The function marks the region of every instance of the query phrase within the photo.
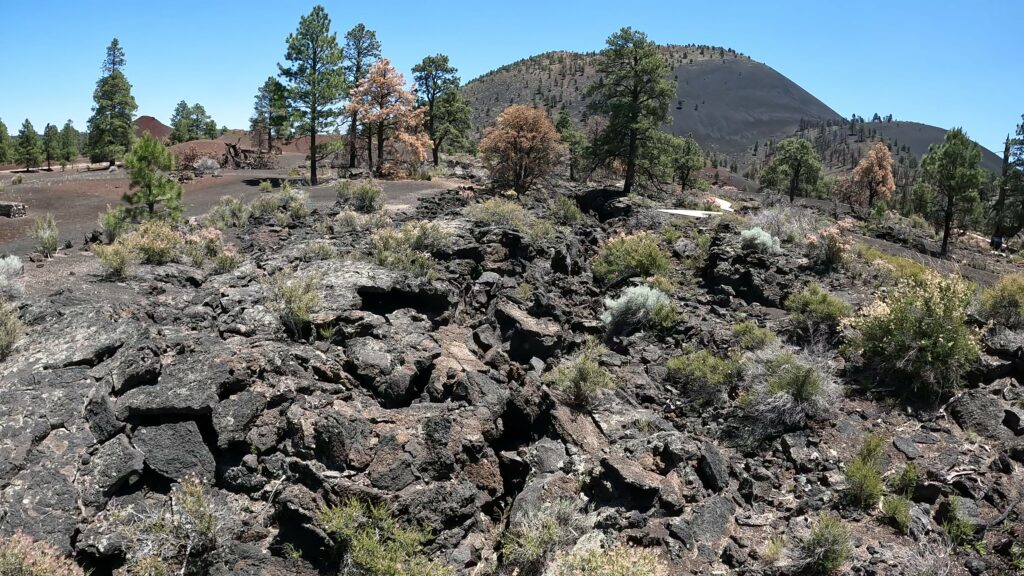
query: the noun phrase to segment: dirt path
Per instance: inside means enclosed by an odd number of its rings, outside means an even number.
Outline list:
[[[79,246],[87,234],[98,228],[97,217],[109,205],[119,205],[122,196],[128,189],[128,182],[123,172],[113,174],[99,173],[62,174],[58,173],[28,174],[24,184],[7,187],[2,199],[24,202],[28,208],[28,217],[15,219],[0,218],[0,254],[9,253],[24,255],[31,252],[34,244],[29,235],[34,219],[48,213],[53,215],[60,231],[60,238]],[[260,195],[258,184],[262,179],[279,179],[283,177],[282,171],[227,171],[220,178],[206,177],[184,185],[182,198],[185,217],[199,216],[206,213],[225,196],[234,196],[246,202]],[[381,181],[391,208],[414,206],[419,197],[452,186],[452,182],[438,181]],[[333,185],[328,184],[308,189],[311,208],[325,208],[335,202],[336,194]]]

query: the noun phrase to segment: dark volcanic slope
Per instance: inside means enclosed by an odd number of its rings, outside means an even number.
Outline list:
[[[940,143],[944,138],[947,130],[934,126],[915,122],[899,121],[887,122],[876,122],[866,123],[866,127],[877,131],[879,135],[891,141],[896,141],[901,145],[909,146],[912,153],[919,157],[927,153],[929,144]],[[982,155],[982,167],[993,173],[999,173],[1002,162],[1000,156],[981,145]]]
[[[681,135],[692,134],[704,148],[716,148],[725,153],[741,153],[755,141],[793,133],[798,129],[801,119],[829,120],[841,118],[838,114],[811,94],[770,67],[752,60],[724,59],[699,61],[680,65],[675,70],[678,100],[670,111],[673,118],[671,132]]]

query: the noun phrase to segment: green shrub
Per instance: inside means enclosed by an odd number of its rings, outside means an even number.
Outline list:
[[[573,544],[582,535],[583,526],[573,501],[566,499],[561,499],[553,502],[544,503],[536,512],[530,512],[513,522],[501,533],[500,540],[502,573],[518,574],[522,576],[538,576],[543,573],[549,562],[560,549]]]
[[[107,209],[98,216],[98,223],[104,234],[105,241],[109,244],[114,242],[120,236],[131,228],[131,223],[123,207],[113,208],[107,204]]]
[[[183,252],[188,258],[192,266],[201,268],[207,260],[214,257],[223,250],[222,237],[219,230],[215,228],[204,228],[192,232],[184,237],[183,242],[184,247]]]
[[[798,542],[796,553],[796,560],[805,573],[820,576],[825,576],[837,573],[847,561],[852,553],[851,536],[850,532],[839,517],[831,513],[823,513],[812,528],[809,534]]]
[[[288,215],[294,220],[304,218],[310,214],[310,209],[308,203],[308,195],[304,191],[288,189],[283,192],[284,196],[283,202],[283,206]]]
[[[293,337],[301,337],[311,320],[313,312],[319,307],[321,300],[319,292],[320,280],[318,276],[310,275],[303,277],[299,277],[288,271],[280,271],[270,279],[265,296],[265,305],[277,314],[285,327]]]
[[[272,183],[268,180],[261,180],[259,183],[258,188],[260,192],[268,193],[272,191]]]
[[[422,221],[404,223],[399,229],[384,229],[376,231],[370,238],[371,259],[379,265],[418,276],[427,276],[435,272],[436,263],[430,253],[443,247],[448,237],[447,231],[435,224]]]
[[[618,298],[605,298],[606,311],[601,315],[601,320],[605,323],[608,334],[613,336],[641,328],[647,325],[652,321],[655,311],[671,305],[670,299],[663,292],[645,285],[628,287]]]
[[[903,534],[908,534],[911,521],[911,502],[908,498],[901,496],[887,496],[882,502],[882,512],[884,517]]]
[[[857,455],[846,467],[847,493],[853,502],[862,509],[867,511],[877,506],[883,492],[884,440],[879,436],[870,433],[865,439]]]
[[[0,298],[0,361],[5,360],[11,353],[17,340],[20,336],[23,330],[23,325],[19,318],[17,309],[11,304]]]
[[[56,223],[52,214],[47,213],[41,218],[34,220],[31,230],[31,234],[36,243],[36,247],[45,257],[49,257],[56,253],[59,247],[59,233]]]
[[[183,236],[170,225],[165,222],[157,220],[145,220],[131,235],[130,242],[139,254],[143,264],[162,265],[174,261],[181,248],[183,241]]]
[[[1001,278],[996,285],[984,291],[981,296],[981,309],[986,319],[1010,328],[1019,328],[1024,327],[1024,274],[1011,274]]]
[[[293,222],[293,219],[289,212],[281,210],[273,214],[274,221],[275,225],[281,228],[287,228],[291,226]]]
[[[266,196],[262,196],[255,199],[249,203],[248,208],[249,218],[266,218],[274,216],[278,211],[282,204],[282,196],[277,194]]]
[[[917,465],[912,462],[908,462],[901,472],[890,481],[890,489],[897,494],[907,496],[911,496],[921,478],[921,472]]]
[[[555,576],[667,576],[669,572],[664,562],[654,548],[644,548],[617,544],[607,548],[583,550],[574,552],[560,559],[556,565]]]
[[[575,357],[568,361],[564,362],[546,375],[543,380],[550,385],[564,397],[566,401],[578,407],[585,408],[592,407],[603,390],[612,390],[618,387],[618,383],[612,375],[599,364],[600,357],[603,352],[603,348],[592,344],[586,347]]]
[[[866,366],[874,370],[883,382],[891,385],[900,393],[923,393],[930,397],[936,397],[957,387],[965,374],[977,361],[980,354],[974,331],[965,323],[967,307],[974,293],[968,285],[955,278],[930,275],[922,283],[905,283],[882,302],[871,306],[855,324],[860,333],[852,348],[860,350]]]
[[[670,302],[662,302],[655,305],[650,314],[650,320],[653,327],[660,332],[667,334],[671,333],[679,323],[680,315],[675,305]]]
[[[45,542],[35,541],[25,534],[18,532],[11,536],[0,537],[0,575],[7,576],[84,576],[84,571],[76,565],[72,559],[68,558],[56,548]]]
[[[390,226],[392,222],[390,217],[383,211],[371,214],[362,214],[348,209],[337,214],[334,219],[332,226],[335,233],[348,232],[356,232],[374,230]]]
[[[946,516],[942,524],[942,527],[946,534],[947,539],[954,544],[961,545],[969,543],[975,540],[976,536],[975,528],[972,524],[964,515],[961,508],[961,501],[959,496],[952,495],[947,502]]]
[[[845,302],[829,293],[820,284],[812,283],[798,293],[791,295],[785,302],[786,309],[790,312],[792,320],[798,328],[805,336],[812,337],[816,335],[822,335],[826,337],[834,337],[838,331],[842,320],[848,317],[852,312],[852,308]]]
[[[740,348],[744,350],[753,351],[760,350],[770,345],[776,341],[776,337],[771,330],[757,326],[753,321],[744,321],[734,326],[732,330],[733,337],[737,339],[737,343]]]
[[[94,246],[93,250],[109,275],[115,278],[121,278],[126,277],[132,267],[141,261],[141,257],[135,245],[134,239],[130,235],[118,237],[111,245]]]
[[[228,246],[213,257],[213,272],[216,274],[222,274],[236,269],[241,264],[241,257],[233,247]]]
[[[22,184],[24,180],[22,175],[19,174],[12,177],[10,182],[12,186],[18,185]]]
[[[250,215],[249,208],[243,204],[240,200],[234,197],[226,196],[221,198],[219,204],[211,209],[206,216],[204,220],[207,226],[222,230],[233,227],[238,227],[243,225],[248,222]]]
[[[303,246],[299,256],[302,261],[307,262],[329,260],[337,256],[337,252],[333,245],[328,240],[314,240]]]
[[[902,257],[888,254],[873,247],[861,244],[857,249],[857,254],[864,260],[870,263],[879,270],[888,283],[895,284],[906,282],[917,283],[922,283],[934,274],[928,267],[918,262]]]
[[[316,521],[336,545],[339,558],[346,574],[358,574],[362,576],[451,576],[452,570],[443,564],[430,558],[423,550],[423,546],[430,538],[428,531],[402,526],[385,504],[368,504],[355,499],[350,499],[342,505],[322,508]]]
[[[757,226],[751,229],[740,232],[741,246],[746,250],[763,254],[777,254],[781,252],[781,245],[780,240]]]
[[[550,204],[549,209],[553,219],[558,223],[564,225],[571,225],[577,223],[583,218],[583,214],[576,201],[571,197],[563,195],[558,195]]]
[[[742,363],[735,358],[721,359],[706,350],[700,350],[671,358],[666,365],[670,379],[688,388],[700,391],[705,390],[716,393],[738,381],[742,374]]]
[[[466,210],[468,216],[472,219],[483,224],[508,228],[516,230],[524,230],[530,219],[529,213],[518,202],[496,197],[483,202],[469,206]]]
[[[632,235],[621,235],[607,241],[592,261],[591,268],[595,279],[603,283],[609,283],[626,277],[664,275],[670,271],[670,256],[661,246],[657,237],[648,231]]]
[[[785,354],[779,357],[785,360],[776,360],[769,369],[768,387],[774,393],[786,393],[798,403],[806,403],[816,398],[823,392],[824,386],[823,378],[816,368],[798,362],[792,354]]]
[[[385,205],[385,194],[383,190],[376,182],[369,180],[354,182],[347,180],[342,180],[337,185],[337,197],[339,202],[360,213],[367,214],[381,211]]]

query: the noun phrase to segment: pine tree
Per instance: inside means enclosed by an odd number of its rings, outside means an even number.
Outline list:
[[[434,111],[435,131],[433,143],[436,150],[440,150],[444,145],[455,146],[465,148],[469,142],[469,133],[472,127],[471,120],[471,107],[469,102],[459,89],[455,88],[444,92],[437,100]]]
[[[984,171],[980,168],[981,152],[977,144],[970,140],[960,127],[947,132],[942,145],[931,144],[921,163],[924,180],[935,192],[938,200],[943,206],[942,216],[943,234],[941,255],[948,254],[950,234],[955,217],[979,202],[978,193],[984,178]]]
[[[608,125],[594,143],[598,159],[605,162],[617,159],[623,161],[626,171],[623,192],[630,193],[636,180],[637,160],[644,146],[656,140],[660,127],[669,120],[668,107],[676,89],[667,78],[670,69],[656,46],[644,33],[624,28],[607,39],[607,47],[600,54],[596,67],[601,78],[586,91],[593,111],[608,116]]]
[[[779,190],[786,190],[792,203],[798,193],[805,194],[814,189],[820,178],[821,164],[810,142],[801,138],[788,138],[775,145],[772,158],[762,173],[760,181],[765,186]]]
[[[892,168],[892,156],[887,146],[883,143],[877,143],[861,161],[855,169],[852,176],[853,184],[867,192],[867,201],[868,207],[873,207],[876,198],[880,198],[888,203],[895,188],[895,183]]]
[[[377,138],[377,157],[375,166],[371,155],[367,162],[372,171],[375,167],[378,174],[383,173],[385,166],[385,148],[389,139],[398,140],[410,148],[410,153],[420,157],[431,144],[427,136],[419,133],[424,125],[423,110],[415,108],[415,96],[404,88],[404,76],[393,67],[388,59],[382,58],[375,63],[367,75],[352,92],[349,111],[354,112],[372,129]]]
[[[54,159],[58,159],[60,146],[60,136],[58,128],[54,125],[47,123],[44,129],[42,144],[43,151],[48,170],[52,170],[51,164]]]
[[[0,119],[0,165],[4,164],[13,163],[14,157],[13,144],[6,125]]]
[[[1017,125],[1015,134],[1006,138],[1004,147],[1003,160],[998,189],[998,196],[992,207],[993,215],[993,235],[1001,237],[1005,235],[1015,233],[1024,227],[1024,114],[1021,122]]]
[[[136,101],[131,93],[131,85],[121,70],[125,64],[124,53],[115,37],[107,49],[107,54],[103,64],[104,76],[100,78],[95,89],[93,113],[88,122],[88,145],[90,160],[94,162],[108,161],[112,167],[116,161],[131,145],[133,134],[132,120],[137,107]]]
[[[360,23],[347,32],[345,38],[344,52],[345,64],[343,68],[347,87],[351,89],[357,86],[365,77],[371,67],[381,56],[380,52],[381,46],[374,31],[368,29]],[[355,167],[357,163],[356,138],[359,119],[356,111],[351,111],[349,129],[349,167]],[[366,132],[368,158],[372,157],[372,134],[368,126],[363,128]]]
[[[68,164],[73,164],[79,155],[79,147],[80,133],[73,127],[73,123],[69,118],[60,131],[59,146],[59,153],[58,157],[63,171]]]
[[[446,92],[459,89],[460,80],[457,74],[457,69],[450,65],[448,56],[441,54],[428,56],[412,68],[419,105],[426,107],[427,132],[432,142],[432,160],[435,167],[439,164],[439,155],[440,143],[438,139],[438,124],[435,120],[435,106],[439,98]]]
[[[287,135],[289,120],[285,87],[275,77],[269,77],[259,89],[255,98],[253,115],[250,120],[250,124],[254,145],[261,150],[265,146],[268,151],[273,150],[273,140],[281,140]]]
[[[130,181],[129,192],[124,195],[123,200],[130,205],[129,211],[136,220],[165,216],[170,219],[177,219],[181,213],[181,185],[166,173],[174,168],[174,155],[152,135],[147,132],[135,144],[125,157],[125,165],[128,170]],[[162,206],[164,213],[157,213]]]
[[[16,163],[23,166],[27,170],[40,165],[43,158],[43,153],[42,144],[36,131],[30,121],[27,118],[23,123],[18,135],[15,149]]]
[[[588,152],[586,136],[579,130],[575,126],[567,111],[563,109],[560,113],[555,125],[562,144],[568,153],[569,159],[569,179],[575,181],[581,177],[583,160]]]
[[[170,123],[172,130],[170,137],[171,143],[180,143],[192,140],[193,129],[191,125],[191,120],[190,107],[185,100],[181,100],[176,106],[170,119]]]
[[[331,20],[323,6],[317,4],[307,16],[303,16],[295,33],[289,35],[287,39],[288,46],[285,58],[290,64],[286,67],[279,64],[279,70],[286,82],[289,101],[292,107],[303,116],[299,129],[310,137],[310,181],[313,186],[318,183],[317,172],[318,155],[317,138],[319,133],[331,127],[340,113],[337,105],[345,95],[346,87],[344,71],[342,67],[343,52],[338,44],[336,34],[331,32]]]
[[[524,193],[538,180],[550,172],[562,154],[558,133],[544,109],[519,105],[513,105],[504,110],[498,117],[494,126],[486,130],[480,144],[480,153],[495,183],[510,187],[518,193]]]

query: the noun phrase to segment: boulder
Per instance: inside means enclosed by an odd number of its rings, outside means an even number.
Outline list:
[[[173,481],[180,481],[190,476],[194,476],[203,481],[209,482],[213,480],[216,467],[214,458],[204,441],[198,427],[194,421],[183,421],[150,426],[143,426],[133,432],[132,440],[135,445],[145,456],[145,463],[151,469]]]

